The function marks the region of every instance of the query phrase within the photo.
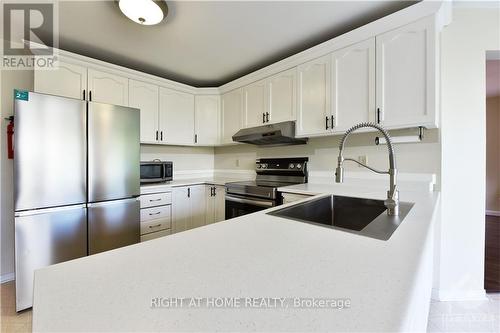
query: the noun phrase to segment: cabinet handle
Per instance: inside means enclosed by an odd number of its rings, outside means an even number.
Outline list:
[[[213,195],[215,198],[216,194],[216,187],[213,187]]]
[[[270,116],[269,112],[266,112],[266,122],[269,122],[269,114]]]
[[[161,212],[160,211],[153,213],[149,213],[150,216],[157,215],[161,214]]]
[[[161,131],[160,134],[160,141],[163,141],[163,131]]]
[[[151,229],[156,228],[161,226],[163,224],[156,224],[158,225],[147,226]]]
[[[148,201],[153,202],[160,201],[163,199],[159,198],[161,199],[151,199]]]
[[[190,198],[190,188],[188,188],[188,198]]]
[[[325,125],[327,131],[329,128],[329,118],[327,115],[326,118]]]
[[[381,120],[381,113],[380,108],[377,108],[377,123],[380,124]]]
[[[86,91],[84,88],[83,93],[83,100],[85,100],[86,96]]]
[[[197,143],[197,134],[195,134],[194,138],[194,142]]]
[[[213,196],[213,187],[210,187],[210,196]]]
[[[156,129],[156,141],[158,141],[159,133],[158,129],[157,131]]]
[[[331,115],[331,129],[335,128],[334,127],[334,117],[335,116]]]
[[[262,113],[262,118],[263,116],[262,121],[264,124],[266,120],[266,118],[265,113]]]
[[[92,101],[92,95],[90,90],[89,93],[89,101]]]

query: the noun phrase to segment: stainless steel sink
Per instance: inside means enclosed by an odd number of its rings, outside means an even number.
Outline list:
[[[308,223],[320,225],[366,236],[377,239],[388,240],[407,215],[413,206],[413,203],[400,203],[400,209],[399,216],[388,216],[383,200],[378,200],[330,195],[294,205],[267,213],[267,214]]]

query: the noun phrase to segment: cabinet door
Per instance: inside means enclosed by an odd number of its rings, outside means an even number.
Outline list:
[[[89,98],[91,101],[123,106],[128,106],[128,78],[100,71],[92,69],[88,69],[88,82]]]
[[[195,96],[195,143],[201,145],[215,145],[219,143],[220,133],[220,100],[219,96]]]
[[[160,95],[159,102],[160,140],[163,143],[185,145],[194,144],[194,96],[190,94],[160,87],[159,91]]]
[[[141,143],[152,143],[157,141],[158,121],[158,99],[159,97],[158,86],[151,84],[133,80],[129,80],[129,106],[140,109],[140,139]]]
[[[377,63],[376,69],[377,83],[377,107],[380,111],[380,122],[387,127],[391,128],[402,127],[408,127],[428,124],[432,127],[436,125],[435,91],[436,87],[436,31],[434,22],[432,17],[430,17],[388,32],[376,37]]]
[[[375,39],[373,38],[368,40],[355,44],[337,51],[332,54],[332,100],[333,130],[339,132],[343,132],[356,124],[363,122],[374,121],[375,115]]]
[[[242,96],[241,89],[237,89],[227,93],[222,96],[222,143],[233,143],[232,137],[241,127]]]
[[[60,96],[78,99],[83,99],[84,90],[87,90],[87,69],[88,68],[60,61],[57,69],[53,70],[34,70],[34,88],[36,92]]]
[[[330,105],[331,75],[330,68],[331,56],[327,55],[298,66],[298,104],[297,135],[310,135],[321,134],[330,132],[330,125],[326,126],[327,124],[326,118],[331,115]]]
[[[172,233],[175,233],[187,230],[189,225],[190,225],[191,215],[190,199],[188,196],[188,187],[175,187],[172,191]]]
[[[200,227],[206,224],[205,220],[206,210],[206,185],[197,185],[195,186],[189,186],[189,198],[191,210],[191,218],[189,223],[188,228],[189,229]]]
[[[278,74],[269,79],[269,89],[268,87],[270,114],[270,123],[275,123],[285,121],[296,120],[296,73],[297,75],[296,67]]]
[[[223,186],[216,186],[215,188],[214,205],[215,222],[219,222],[225,220],[225,187]]]
[[[207,185],[205,188],[206,208],[206,215],[205,222],[206,224],[210,224],[215,222],[215,197],[213,196],[213,192],[214,186],[212,185]]]
[[[244,113],[245,117],[244,122],[244,127],[252,127],[261,125],[266,122],[266,113],[269,112],[268,104],[268,100],[266,90],[266,80],[262,80],[251,84],[243,88]]]

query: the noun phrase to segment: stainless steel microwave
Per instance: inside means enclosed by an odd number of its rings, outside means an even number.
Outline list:
[[[160,182],[171,181],[173,176],[173,163],[169,161],[152,160],[154,161],[142,161],[140,164],[140,179],[141,183],[155,183]]]

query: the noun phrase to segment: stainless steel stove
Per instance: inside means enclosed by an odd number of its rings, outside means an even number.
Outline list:
[[[298,158],[256,159],[256,181],[249,181],[235,182],[226,184],[226,201],[225,218],[227,219],[251,213],[272,207],[281,204],[281,196],[277,190],[280,187],[296,184],[307,183],[308,175],[307,166],[308,158],[304,157]]]

